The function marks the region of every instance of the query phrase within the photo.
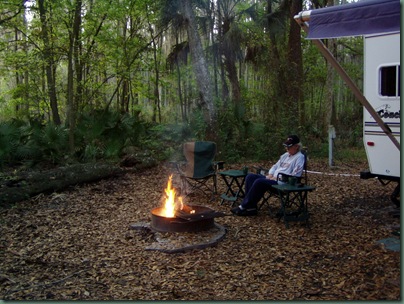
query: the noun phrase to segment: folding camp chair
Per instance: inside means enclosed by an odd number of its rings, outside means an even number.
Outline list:
[[[207,141],[198,141],[194,142],[187,142],[183,144],[183,152],[186,162],[176,162],[177,173],[179,173],[181,181],[181,195],[187,196],[196,190],[200,191],[207,196],[211,195],[212,200],[217,192],[217,178],[216,174],[217,170],[222,168],[224,163],[223,161],[215,162],[214,158],[216,154],[216,143]]]
[[[265,205],[270,209],[270,204],[269,206],[270,198],[273,197],[279,198],[278,190],[271,188],[264,195],[261,201],[261,204],[258,205],[258,210],[259,210]],[[297,178],[297,183],[300,184],[308,184],[307,167],[307,148],[305,147],[301,149],[301,151],[304,156],[304,164],[302,176]],[[290,176],[291,175],[283,174],[278,174],[277,179],[279,181],[285,182],[287,183]],[[258,167],[256,167],[257,174],[260,174],[265,175],[269,170],[268,168]]]

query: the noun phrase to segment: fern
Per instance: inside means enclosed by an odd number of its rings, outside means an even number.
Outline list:
[[[101,154],[100,148],[97,146],[93,144],[90,144],[86,146],[82,155],[82,156],[81,160],[85,162],[92,162],[97,160],[97,159]]]
[[[39,141],[41,145],[43,154],[45,158],[49,160],[53,163],[59,163],[63,159],[65,155],[68,150],[68,129],[61,126],[57,126],[49,122],[42,130],[41,135],[42,135]]]
[[[117,159],[122,151],[123,145],[121,141],[117,141],[111,140],[106,143],[104,151],[103,151],[105,158],[110,159]]]
[[[27,122],[21,120],[3,123],[0,123],[0,166],[7,163],[20,162],[35,164],[45,162],[55,164],[61,164],[72,156],[81,161],[95,161],[103,158],[108,159],[116,159],[121,156],[124,147],[140,145],[140,139],[144,133],[145,128],[143,123],[137,118],[129,115],[110,111],[95,111],[90,113],[81,113],[78,119],[74,135],[75,140],[74,155],[69,155],[69,129],[64,126],[60,126],[49,123],[45,124],[41,121],[36,119],[31,119]]]
[[[2,166],[6,162],[15,162],[15,152],[19,144],[19,132],[18,128],[15,124],[2,122],[0,125],[0,165]]]

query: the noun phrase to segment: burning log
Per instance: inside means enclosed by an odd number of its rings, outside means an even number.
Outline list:
[[[190,214],[194,212],[194,210],[189,206],[185,204],[182,204],[182,205],[179,210],[176,210],[176,214],[175,214],[177,217],[177,213],[184,214],[182,213]]]
[[[176,217],[189,221],[197,221],[199,220],[213,218],[226,216],[225,215],[224,213],[215,211],[215,210],[210,209],[205,211],[197,213],[189,213],[179,210],[175,213]]]

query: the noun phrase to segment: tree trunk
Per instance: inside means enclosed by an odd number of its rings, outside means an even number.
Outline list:
[[[16,202],[27,199],[41,193],[49,193],[63,190],[70,186],[74,186],[80,184],[94,182],[129,172],[136,172],[156,166],[156,160],[149,158],[139,161],[129,168],[123,168],[117,165],[111,164],[96,163],[80,164],[73,165],[40,172],[31,172],[25,173],[4,179],[0,179],[0,204],[2,207],[9,206]]]
[[[199,104],[204,114],[204,118],[207,124],[207,139],[216,140],[217,134],[216,132],[217,116],[216,110],[213,101],[212,86],[210,77],[199,34],[192,7],[191,0],[184,0],[183,5],[184,14],[187,24],[187,30],[190,50],[194,72],[196,77],[200,100]]]
[[[221,91],[220,96],[223,102],[223,106],[226,110],[228,108],[229,98],[229,90],[226,79],[225,74],[226,74],[225,70],[224,63],[221,59],[221,53],[220,46],[218,46],[217,56],[215,56],[215,58],[218,63],[219,67],[214,69],[218,71],[216,72],[219,73],[221,86]],[[223,24],[223,13],[219,12],[218,15],[218,24]],[[219,4],[216,8],[220,11],[221,7]],[[222,35],[219,31],[219,36],[223,36]],[[219,30],[222,28],[220,26]]]
[[[327,136],[328,132],[329,125],[333,125],[332,120],[335,115],[334,111],[335,97],[334,91],[335,77],[335,70],[332,65],[327,62],[327,69],[326,88],[324,108],[324,113],[319,114],[323,117],[322,133],[325,138]],[[330,39],[326,42],[328,42],[328,48],[331,53],[335,55],[335,39]]]
[[[59,115],[56,91],[56,85],[55,74],[56,68],[54,62],[52,47],[50,39],[49,30],[49,26],[47,20],[48,18],[46,14],[45,0],[38,0],[39,11],[40,15],[42,40],[44,44],[44,49],[43,53],[44,55],[48,94],[50,102],[51,109],[53,122],[57,125],[61,125],[61,120]]]
[[[268,26],[269,37],[271,42],[269,47],[270,49],[268,61],[272,67],[271,76],[276,75],[274,82],[275,82],[273,95],[277,97],[275,98],[277,99],[269,101],[272,103],[272,117],[283,117],[284,115],[282,111],[287,100],[286,94],[288,85],[285,70],[283,67],[283,59],[281,55],[280,50],[278,46],[278,40],[272,30]],[[270,17],[273,14],[272,5],[273,0],[267,0],[267,8],[268,24],[272,23],[271,22]],[[271,120],[271,128],[276,128],[275,122]]]
[[[155,77],[153,86],[154,86],[153,90],[154,102],[153,112],[153,117],[159,116],[158,117],[158,121],[160,124],[162,119],[161,117],[160,98],[159,89],[160,75],[158,57],[158,49],[161,49],[161,45],[157,45],[159,44],[159,39],[154,37],[154,31],[150,21],[148,21],[150,37],[152,42],[153,55],[154,65],[154,71]]]
[[[325,112],[320,114],[323,118],[322,133],[323,137],[327,137],[329,126],[333,124],[332,122],[334,115],[335,117],[334,108],[335,96],[334,92],[335,74],[335,70],[330,63],[329,64],[327,60],[327,68],[326,89],[324,109]],[[328,43],[328,48],[332,54],[336,57],[336,49],[335,45],[336,41],[335,39],[330,39],[326,42]],[[333,0],[327,0],[327,6],[333,6],[334,4]]]
[[[129,113],[130,94],[130,81],[126,78],[122,80],[121,91],[121,95],[120,100],[121,98],[120,108],[120,112],[123,113]]]
[[[301,41],[301,31],[300,27],[294,19],[294,16],[298,14],[302,9],[302,0],[291,0],[290,11],[290,26],[288,46],[288,107],[291,113],[298,113],[298,118],[290,114],[289,121],[289,128],[297,128],[296,124],[302,125],[304,118],[303,99],[302,84],[303,75]]]
[[[15,82],[17,87],[19,87],[20,86],[22,82],[22,78],[19,71],[20,69],[19,64],[20,63],[16,62],[15,67]],[[15,29],[14,32],[14,37],[15,41],[17,41],[19,40],[18,33],[19,32],[18,29]],[[21,106],[18,102],[15,106],[16,113],[17,111],[18,113],[21,109],[20,106]],[[18,44],[14,44],[14,51],[17,55],[18,51]],[[19,96],[14,96],[17,97],[21,97]]]
[[[227,76],[229,80],[231,85],[232,99],[234,103],[236,110],[239,110],[241,105],[241,92],[240,85],[238,77],[238,72],[236,66],[236,56],[232,47],[231,43],[226,43],[225,35],[230,31],[231,21],[226,18],[223,22],[222,31],[218,32],[222,32],[220,52],[224,57],[224,66],[226,70]]]
[[[219,55],[220,57],[219,52],[217,52],[215,47],[213,47],[214,43],[213,38],[211,38],[210,41],[210,46],[214,48],[213,49],[212,64],[213,62],[213,75],[214,95],[216,98],[219,97],[219,87],[218,89],[219,80],[218,75],[219,71],[218,67]],[[211,0],[210,4],[209,15],[209,33],[210,37],[216,37],[215,36],[215,32],[216,30],[215,25],[217,21],[216,20],[215,8],[216,2]],[[219,9],[219,6],[217,6],[217,9]]]
[[[74,154],[75,148],[75,141],[74,137],[76,121],[77,102],[76,100],[81,93],[77,90],[75,93],[75,87],[81,89],[80,85],[74,86],[74,79],[76,75],[76,77],[78,84],[81,80],[81,68],[79,58],[80,28],[81,30],[81,7],[82,3],[81,0],[76,0],[75,10],[71,33],[70,33],[68,57],[68,72],[67,95],[67,116],[69,127],[69,142],[70,152]]]

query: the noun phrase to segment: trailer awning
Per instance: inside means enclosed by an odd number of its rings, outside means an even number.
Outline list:
[[[381,33],[397,32],[400,31],[400,0],[364,0],[359,2],[323,8],[310,11],[308,19],[309,26],[308,39],[317,39],[334,38],[348,36],[369,35]]]

